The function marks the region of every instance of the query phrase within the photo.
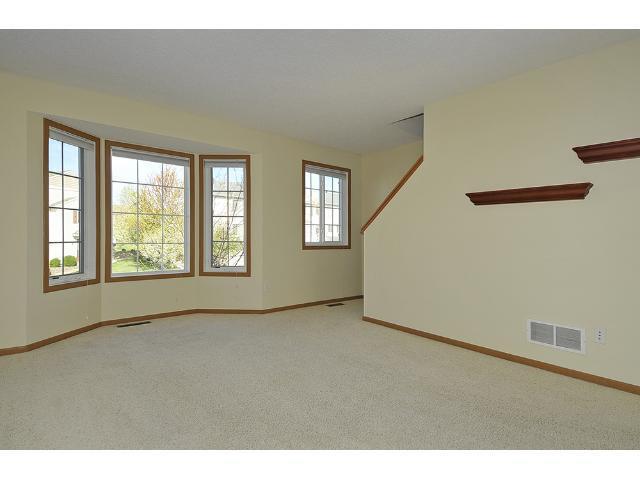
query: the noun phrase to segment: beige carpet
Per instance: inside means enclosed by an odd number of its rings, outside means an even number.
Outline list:
[[[599,448],[640,449],[640,397],[531,368],[362,322],[362,301],[352,301],[339,308],[322,306],[267,315],[216,316],[198,315],[159,320],[147,325],[125,328],[105,327],[28,353],[0,358],[0,448],[113,448],[358,449],[521,448],[534,449]]]

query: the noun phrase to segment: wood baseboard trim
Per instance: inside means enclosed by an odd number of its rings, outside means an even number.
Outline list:
[[[310,302],[285,306],[264,309],[261,313],[265,314],[272,313],[289,310],[309,307],[327,304],[328,303],[333,303],[347,301],[351,300],[362,299],[364,295],[356,295],[347,297],[335,298],[330,300],[326,300]]]
[[[633,394],[640,395],[640,386],[567,368],[496,350],[489,348],[442,336],[366,316],[362,316],[362,320],[375,324],[451,345],[521,364],[563,375],[604,386],[624,391]]]
[[[287,310],[303,308],[331,303],[358,299],[362,299],[364,295],[355,295],[357,296],[343,297],[271,308],[265,309],[191,309],[151,314],[103,321],[92,324],[23,346],[4,348],[0,349],[0,356],[9,355],[28,352],[33,350],[103,326],[111,326],[125,323],[196,314],[268,314]]]
[[[126,323],[158,319],[177,316],[181,316],[193,314],[198,313],[202,313],[197,309],[187,309],[189,310],[184,310],[165,312],[160,313],[129,317],[118,319],[104,321],[100,322],[100,326],[111,326]]]
[[[28,352],[33,350],[71,337],[83,333],[93,330],[102,326],[102,322],[98,322],[93,324],[92,324],[76,329],[45,339],[23,346],[4,348],[0,350],[0,356]]]
[[[198,309],[193,313],[206,314],[210,314],[214,315],[219,314],[261,314],[266,313],[260,309]]]

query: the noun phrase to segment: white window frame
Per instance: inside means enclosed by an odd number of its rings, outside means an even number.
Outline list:
[[[96,264],[96,238],[97,234],[96,227],[96,190],[97,186],[96,157],[96,150],[99,146],[93,142],[50,125],[47,142],[52,139],[78,147],[82,150],[81,177],[80,188],[82,192],[80,208],[82,232],[81,236],[82,240],[81,269],[78,273],[48,277],[48,287],[62,286],[73,283],[86,282],[97,279]],[[64,249],[63,249],[61,261],[64,262]],[[49,255],[47,255],[46,264],[49,265]],[[47,243],[56,243],[49,238]],[[48,214],[49,205],[45,205]]]
[[[179,270],[160,270],[129,272],[113,272],[113,238],[107,239],[110,243],[110,258],[106,259],[110,264],[110,277],[108,281],[116,281],[120,279],[142,279],[146,277],[156,278],[164,276],[171,277],[193,275],[191,268],[191,233],[192,229],[191,220],[192,216],[191,207],[191,178],[192,158],[185,156],[173,155],[160,153],[118,145],[117,142],[110,142],[108,161],[112,162],[113,157],[126,158],[133,160],[140,160],[157,163],[162,163],[184,167],[184,268]],[[113,183],[133,183],[113,180],[113,172],[111,163],[111,174],[108,180],[111,184],[109,189],[113,194]],[[111,204],[108,211],[110,215],[111,235],[113,237],[113,213]],[[138,189],[142,184],[138,176],[136,184]],[[144,245],[144,243],[137,243],[136,245]],[[140,215],[139,210],[135,215]]]
[[[238,156],[242,158],[228,158],[223,155],[201,155],[202,167],[201,174],[203,175],[202,190],[204,201],[202,206],[203,210],[203,244],[201,251],[203,262],[200,269],[204,274],[237,275],[250,275],[250,220],[250,156]],[[243,206],[244,244],[245,260],[243,266],[233,266],[215,267],[211,266],[212,254],[211,248],[212,242],[212,221],[213,217],[212,206],[212,177],[213,167],[228,168],[243,167]]]
[[[303,247],[308,248],[350,248],[350,220],[349,216],[350,204],[350,170],[334,168],[328,165],[324,165],[305,161],[303,172],[303,199],[302,203],[303,207]],[[340,182],[340,215],[341,219],[340,226],[340,240],[336,241],[325,241],[325,177],[337,178]],[[307,241],[306,234],[307,219],[306,208],[306,175],[307,173],[320,175],[320,241],[316,242]]]

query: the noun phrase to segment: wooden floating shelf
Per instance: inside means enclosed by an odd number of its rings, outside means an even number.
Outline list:
[[[577,200],[584,199],[593,185],[592,183],[576,183],[574,184],[568,184],[501,190],[480,192],[466,193],[466,196],[476,205],[489,205],[515,203],[538,202],[569,200]]]
[[[631,139],[584,146],[574,147],[573,150],[584,163],[592,163],[617,160],[633,158],[640,158],[640,138]]]

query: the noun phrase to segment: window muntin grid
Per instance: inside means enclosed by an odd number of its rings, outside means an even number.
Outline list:
[[[84,274],[85,257],[84,253],[85,237],[84,194],[84,169],[85,151],[82,147],[54,138],[49,138],[48,153],[48,196],[49,200],[48,211],[48,234],[49,240],[48,251],[49,281]]]
[[[207,235],[210,247],[208,254],[208,271],[246,271],[247,239],[246,210],[246,161],[213,161],[205,163],[205,170],[207,177],[207,189],[210,196],[206,214],[209,220]]]
[[[305,196],[304,203],[305,213],[304,217],[305,245],[345,245],[347,241],[346,226],[347,222],[346,215],[347,178],[345,173],[322,168],[316,168],[308,166],[305,169]]]
[[[188,160],[168,158],[130,151],[112,150],[111,160],[112,240],[111,271],[114,276],[120,275],[187,272],[188,266],[188,197],[189,193],[188,174]]]

